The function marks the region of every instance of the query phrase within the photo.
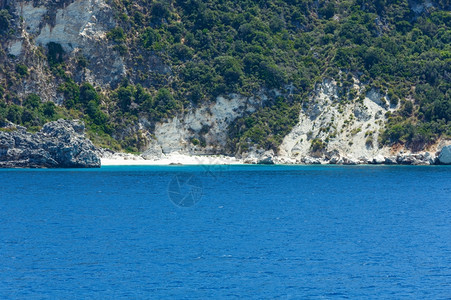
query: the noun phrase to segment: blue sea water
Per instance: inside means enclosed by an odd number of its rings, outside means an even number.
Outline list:
[[[449,299],[451,295],[451,167],[353,166],[168,166],[164,167],[104,167],[94,170],[0,170],[0,298],[31,299],[137,298],[170,299],[239,299],[243,298],[260,299]]]

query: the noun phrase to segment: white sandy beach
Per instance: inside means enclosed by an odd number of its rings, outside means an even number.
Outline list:
[[[197,156],[174,153],[168,155],[164,155],[160,158],[150,159],[145,159],[140,156],[129,154],[125,154],[113,155],[101,158],[101,166],[123,166],[138,165],[142,166],[149,165],[220,165],[243,164],[243,161],[233,157],[223,156]]]

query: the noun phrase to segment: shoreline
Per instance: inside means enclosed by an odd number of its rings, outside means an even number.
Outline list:
[[[161,164],[157,163],[151,164],[129,164],[125,163],[123,164],[109,164],[101,165],[100,169],[101,168],[118,167],[191,167],[211,167],[209,166],[216,167],[310,167],[314,168],[329,167],[451,167],[450,165],[440,164],[427,165],[427,164],[412,165],[402,164],[357,164],[353,165],[337,164],[307,164],[303,163],[295,164],[249,164],[245,163],[241,164]],[[31,169],[29,168],[21,168],[24,169]],[[58,169],[56,168],[49,168],[52,169]]]
[[[151,159],[145,159],[140,156],[129,154],[123,155],[115,155],[108,157],[101,157],[101,166],[157,166],[180,165],[243,165],[244,161],[233,157],[229,157],[220,155],[216,156],[205,156],[193,155],[175,154],[165,155],[159,158]]]
[[[410,165],[414,166],[423,165],[427,165],[431,166],[438,165],[448,165],[442,162],[438,158],[427,153],[423,154],[408,154],[386,157],[380,155],[374,158],[361,158],[357,159],[348,157],[342,157],[338,159],[325,159],[308,157],[304,157],[296,159],[284,157],[274,156],[263,159],[250,158],[240,159],[233,157],[221,155],[191,155],[176,153],[164,154],[160,157],[146,159],[139,155],[120,153],[114,153],[101,157],[101,166],[166,166],[177,165],[184,166],[207,165],[292,165],[307,166],[311,165],[326,166],[331,166],[335,165],[342,166],[369,166],[380,165],[384,166],[399,165]]]

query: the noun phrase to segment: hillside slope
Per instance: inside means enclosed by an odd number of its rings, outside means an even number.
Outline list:
[[[8,120],[36,131],[46,122],[60,118],[81,118],[85,120],[91,140],[99,146],[130,152],[167,153],[225,154],[245,157],[268,150],[289,157],[310,155],[320,157],[334,153],[371,156],[407,151],[435,150],[438,143],[447,144],[451,134],[451,100],[451,6],[448,0],[433,1],[381,0],[369,3],[359,0],[340,1],[280,0],[269,1],[189,0],[166,1],[88,0],[21,0],[15,1],[1,0],[0,5],[0,122]]]

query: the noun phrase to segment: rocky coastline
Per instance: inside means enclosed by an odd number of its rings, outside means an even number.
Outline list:
[[[84,132],[85,127],[83,122],[78,120],[70,121],[62,119],[45,124],[39,132],[33,134],[26,131],[24,127],[17,126],[10,123],[0,129],[0,168],[98,168],[101,164],[100,158],[96,148],[89,139],[86,138]]]
[[[284,164],[288,165],[293,164],[300,164],[311,165],[320,164],[343,165],[451,165],[451,145],[443,146],[441,150],[435,153],[428,152],[414,153],[405,153],[401,152],[395,155],[388,156],[378,155],[374,157],[367,157],[363,156],[356,158],[349,156],[342,156],[338,153],[334,153],[329,155],[325,155],[321,157],[307,156],[300,156],[295,158],[275,155],[273,151],[267,151],[261,154],[250,154],[242,160],[246,164]]]
[[[83,122],[78,120],[70,121],[62,119],[45,124],[39,132],[33,134],[26,131],[26,128],[10,123],[0,129],[0,168],[97,168],[103,165],[151,165],[234,164],[254,164],[309,165],[451,165],[451,145],[444,144],[438,152],[405,153],[401,151],[395,155],[386,156],[379,154],[373,157],[361,156],[357,158],[334,151],[317,155],[300,155],[292,157],[275,154],[273,150],[265,151],[252,151],[239,157],[220,155],[194,155],[187,153],[172,152],[167,154],[161,153],[145,152],[141,155],[136,155],[125,153],[120,153],[105,149],[96,148],[84,133],[85,127]]]
[[[447,165],[451,164],[451,145],[442,147],[441,151],[434,153],[427,152],[417,153],[401,153],[391,156],[378,155],[370,158],[363,157],[355,158],[347,156],[341,156],[337,154],[322,157],[304,156],[293,158],[275,155],[273,151],[268,151],[261,153],[257,153],[253,152],[242,157],[237,157],[221,155],[197,155],[174,152],[166,154],[152,155],[147,154],[137,155],[114,152],[110,150],[102,149],[98,151],[101,157],[102,165],[200,165],[204,164],[208,165],[241,164],[251,164],[270,165],[274,164],[285,165]]]

